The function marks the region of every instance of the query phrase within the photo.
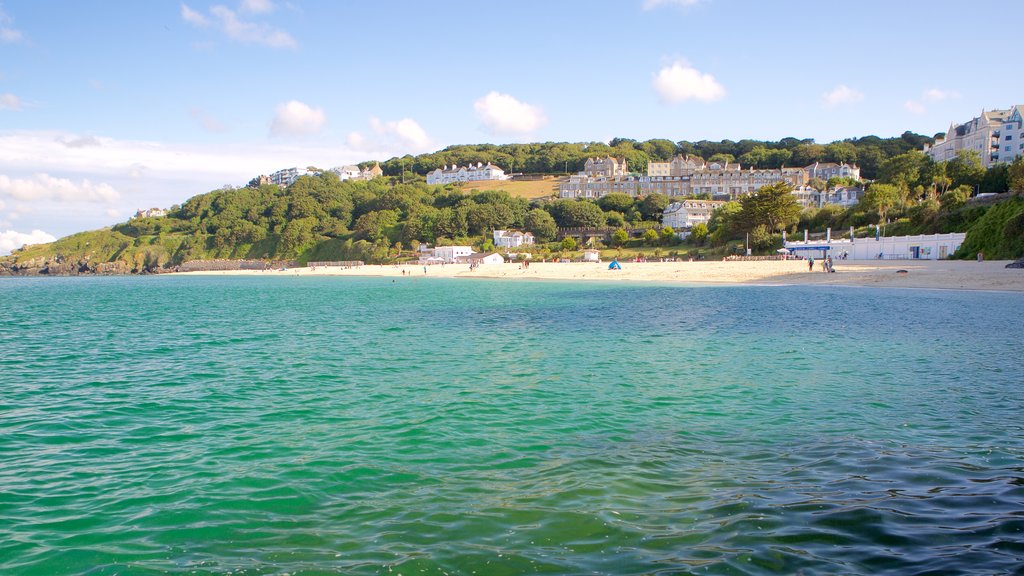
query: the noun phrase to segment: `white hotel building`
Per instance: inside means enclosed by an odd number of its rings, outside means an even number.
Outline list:
[[[983,111],[981,115],[963,124],[951,124],[945,138],[937,139],[932,146],[925,145],[924,151],[936,162],[948,161],[955,158],[960,150],[972,150],[978,153],[985,168],[1001,162],[1009,163],[1024,153],[1024,131],[1022,131],[1022,117],[1024,117],[1024,105],[1016,105],[1008,109]]]
[[[447,165],[427,173],[426,182],[430,185],[441,185],[460,182],[491,180],[507,180],[508,177],[501,168],[489,162],[485,165],[479,162],[475,165],[471,164],[464,167],[453,165],[450,169]]]

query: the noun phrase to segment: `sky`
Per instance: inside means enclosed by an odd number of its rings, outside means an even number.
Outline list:
[[[812,138],[821,143],[865,135],[896,136],[908,130],[930,136],[989,109],[1024,103],[1024,80],[1009,42],[1020,7],[1018,0],[863,0],[855,3],[790,0],[518,0],[514,2],[391,0],[148,0],[144,1],[0,0],[0,255],[20,246],[123,222],[141,208],[166,207],[225,185],[242,186],[252,177],[295,166],[329,167],[433,151],[454,144],[566,141],[591,142],[615,138],[689,140]]]

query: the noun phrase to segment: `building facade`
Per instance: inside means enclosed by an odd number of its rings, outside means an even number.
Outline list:
[[[961,150],[969,150],[977,152],[981,158],[982,164],[986,169],[1000,162],[1009,163],[1024,153],[1024,144],[1022,126],[1022,117],[1024,117],[1024,105],[1016,105],[1010,108],[982,111],[981,115],[963,124],[951,124],[944,138],[937,139],[931,146],[926,145],[924,151],[936,162],[953,160]]]
[[[471,164],[464,167],[454,165],[450,168],[446,165],[426,174],[426,183],[432,185],[441,185],[459,182],[490,180],[507,180],[508,177],[501,168],[489,162],[485,165],[479,162],[475,165]]]
[[[496,248],[514,248],[525,245],[532,245],[536,242],[534,236],[528,232],[522,232],[514,230],[493,230],[493,243]]]
[[[821,162],[817,162],[806,167],[805,170],[808,174],[808,179],[815,178],[827,181],[831,177],[842,177],[851,178],[855,180],[860,180],[860,168],[855,165],[850,165],[845,163]]]
[[[805,236],[804,240],[784,241],[785,248],[795,255],[806,257],[823,258],[830,255],[833,259],[868,260],[933,260],[950,258],[963,243],[967,234],[961,233],[905,236],[832,239],[830,234],[826,239],[810,240]]]
[[[559,196],[563,198],[598,198],[612,192],[619,192],[634,196],[658,193],[671,197],[690,197],[698,195],[706,195],[717,200],[735,199],[752,193],[766,185],[784,181],[795,187],[805,185],[808,179],[807,172],[802,168],[758,169],[750,168],[744,169],[737,163],[707,163],[698,158],[678,156],[669,162],[653,162],[649,164],[647,176],[628,176],[608,177],[606,171],[583,172],[570,177],[560,184]]]
[[[678,232],[691,229],[697,224],[709,222],[712,212],[725,203],[721,201],[691,199],[670,203],[663,212],[662,223],[663,227],[669,227]]]

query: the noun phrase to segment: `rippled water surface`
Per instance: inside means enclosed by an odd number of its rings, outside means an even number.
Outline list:
[[[676,287],[413,279],[159,278],[0,279],[0,574],[479,574],[1012,573],[1024,565],[1024,397],[1021,355],[1024,297],[1014,294],[809,287]]]

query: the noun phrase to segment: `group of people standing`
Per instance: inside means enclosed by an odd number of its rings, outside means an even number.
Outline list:
[[[825,258],[821,260],[821,267],[823,272],[828,273],[835,272],[831,255],[830,255]],[[813,257],[808,258],[809,272],[813,272],[814,268],[815,261]]]

